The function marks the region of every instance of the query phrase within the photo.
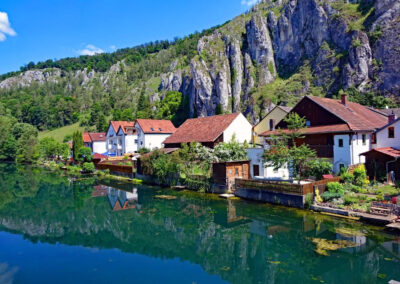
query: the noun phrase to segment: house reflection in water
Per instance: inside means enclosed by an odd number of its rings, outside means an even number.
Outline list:
[[[392,241],[384,242],[382,245],[383,248],[397,258],[400,259],[400,238],[398,237]]]
[[[92,197],[103,197],[107,196],[111,207],[113,211],[117,211],[137,208],[139,211],[141,208],[141,204],[139,204],[138,191],[136,187],[130,190],[121,190],[105,185],[98,185],[93,187],[95,189],[92,193]]]
[[[235,205],[232,201],[233,200],[228,200],[228,205],[226,210],[217,211],[214,215],[214,222],[218,224],[228,228],[237,226],[251,221],[242,216],[238,216]]]
[[[140,205],[138,203],[138,195],[137,188],[133,188],[131,192],[124,191],[115,189],[111,187],[107,187],[107,194],[111,207],[114,211],[118,211],[122,210],[133,209]]]

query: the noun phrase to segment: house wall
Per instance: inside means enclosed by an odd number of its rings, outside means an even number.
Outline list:
[[[267,114],[255,127],[254,125],[253,139],[252,141],[257,144],[262,145],[263,143],[263,137],[259,137],[258,135],[264,132],[269,131],[270,131],[270,120],[274,120],[275,122],[275,127],[287,114],[285,111],[278,107],[275,107],[272,111]]]
[[[125,136],[124,149],[124,153],[132,153],[137,152],[138,148],[137,139],[137,135],[127,135]]]
[[[112,126],[110,125],[107,132],[106,136],[106,144],[107,152],[108,152],[112,155],[117,155],[118,148],[117,145],[117,139],[116,134]]]
[[[351,154],[350,139],[350,135],[348,134],[344,134],[340,135],[334,135],[334,148],[333,171],[337,174],[340,170],[340,165],[343,164],[343,166],[347,167],[347,166],[351,165]],[[343,138],[343,147],[339,147],[339,140]]]
[[[93,144],[92,152],[95,153],[103,154],[107,152],[107,142],[105,141],[94,141]]]
[[[163,142],[172,134],[145,134],[144,137],[144,143],[145,147],[151,150],[155,149],[156,148],[163,148]]]
[[[236,139],[239,143],[242,143],[246,141],[247,143],[251,143],[252,135],[252,126],[245,117],[241,114],[239,114],[223,133],[223,141],[225,142],[229,142],[232,138],[234,134]]]
[[[394,127],[395,137],[393,138],[389,138],[388,135],[388,128],[389,126],[387,126],[376,133],[376,144],[374,144],[374,148],[392,147],[395,148],[400,149],[400,121],[396,121],[396,122],[391,125],[390,124],[390,127]]]
[[[259,167],[259,173],[260,171],[258,178],[275,179],[282,180],[286,180],[290,178],[290,172],[287,166],[281,168],[276,171],[273,167],[268,167],[265,163],[263,158],[264,150],[263,148],[250,148],[247,150],[247,154],[250,161],[250,174],[252,178],[255,178],[254,171],[254,165],[258,165]]]
[[[364,132],[359,132],[361,133],[357,133],[352,136],[352,164],[355,165],[353,164],[365,163],[365,157],[359,155],[370,150],[371,150],[371,137],[372,133]],[[362,139],[362,137],[363,133],[366,137],[365,144],[363,144]]]

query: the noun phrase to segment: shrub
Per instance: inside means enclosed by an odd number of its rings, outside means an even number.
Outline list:
[[[351,173],[347,172],[343,172],[340,177],[341,177],[341,181],[344,183],[351,183],[349,184],[353,183],[354,179],[354,175]]]
[[[345,194],[344,193],[344,190],[343,185],[338,182],[332,182],[327,184],[327,191],[331,193],[337,193],[341,195]]]
[[[305,199],[305,203],[304,205],[306,209],[309,209],[311,207],[313,200],[313,195],[312,193],[308,193],[307,195],[306,193]]]
[[[355,185],[347,183],[347,184],[344,185],[344,190],[347,191],[358,193],[366,193],[367,191],[367,190]]]
[[[369,182],[367,179],[366,169],[365,169],[364,165],[360,165],[353,171],[354,179],[353,184],[354,184],[360,187],[363,187],[369,184]]]
[[[342,195],[338,193],[335,193],[327,191],[325,192],[321,195],[321,196],[325,202],[328,202],[334,199],[338,199],[342,197]]]
[[[351,195],[346,195],[344,198],[344,204],[347,205],[351,205],[355,203],[359,203],[359,198],[358,200],[357,196]]]
[[[129,156],[125,156],[124,155],[123,160],[129,160]]]
[[[93,163],[91,162],[85,162],[82,167],[83,171],[85,172],[89,172],[91,173],[95,171],[95,167]]]
[[[317,180],[321,180],[324,174],[331,174],[333,169],[333,166],[331,162],[330,162],[326,159],[322,159],[316,158],[318,159],[312,159],[308,161],[307,160],[306,168],[304,176],[314,176]]]
[[[109,169],[105,169],[103,172],[107,175],[111,174],[110,173],[110,170]]]

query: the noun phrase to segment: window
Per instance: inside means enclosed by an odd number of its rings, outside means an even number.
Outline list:
[[[134,143],[137,144],[138,144],[138,139],[135,139]]]
[[[343,139],[339,139],[338,142],[338,147],[343,147]]]
[[[395,138],[395,132],[394,127],[389,127],[388,130],[388,138]]]
[[[275,120],[274,119],[270,119],[269,121],[269,125],[270,131],[276,130],[275,129]]]
[[[235,170],[235,176],[239,176],[239,171],[237,167]]]
[[[308,127],[311,126],[311,123],[308,119],[306,122],[306,126]]]
[[[377,142],[376,135],[374,132],[371,136],[371,144],[376,144]]]
[[[366,134],[362,134],[362,145],[366,145]]]
[[[155,128],[151,127],[151,131],[154,131],[154,129]]]

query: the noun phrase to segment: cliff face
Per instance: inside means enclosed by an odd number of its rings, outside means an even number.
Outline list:
[[[400,90],[400,13],[400,2],[396,0],[366,0],[345,2],[333,0],[286,0],[274,1],[264,0],[245,14],[239,16],[198,41],[197,53],[188,66],[172,61],[169,71],[160,75],[159,93],[171,90],[178,91],[189,97],[191,115],[205,116],[214,114],[219,105],[224,112],[241,111],[254,122],[258,121],[262,115],[271,105],[271,100],[276,103],[295,102],[297,98],[307,93],[319,92],[319,96],[336,94],[340,89],[357,88],[360,92],[373,91],[385,96],[398,97]],[[15,85],[24,86],[33,82],[57,82],[57,69],[52,77],[45,71],[36,70],[0,82],[0,88],[10,88]],[[106,85],[111,70],[101,75]],[[89,74],[84,72],[86,80],[90,80]]]

